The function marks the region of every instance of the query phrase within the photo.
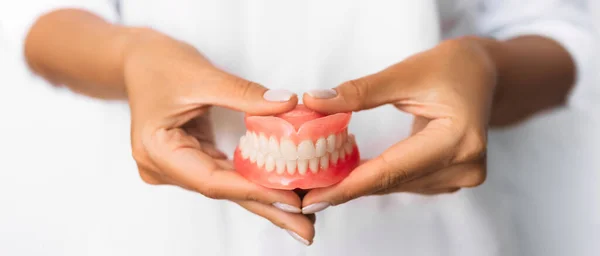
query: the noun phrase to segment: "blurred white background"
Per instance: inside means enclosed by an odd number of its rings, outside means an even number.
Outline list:
[[[44,255],[45,250],[62,251],[67,255],[76,248],[61,248],[55,237],[66,238],[71,242],[82,243],[79,252],[89,250],[87,255],[111,255],[110,250],[97,244],[93,236],[113,235],[116,242],[128,243],[128,232],[117,227],[122,220],[131,220],[145,212],[138,210],[159,211],[160,206],[151,203],[154,198],[167,197],[169,192],[149,188],[140,182],[132,162],[131,170],[119,170],[111,167],[112,161],[127,161],[129,154],[128,127],[122,125],[129,118],[124,104],[105,104],[82,97],[74,97],[66,92],[58,92],[25,72],[16,49],[0,48],[0,256],[5,251],[21,251],[25,255]],[[591,103],[567,109],[561,109],[536,117],[520,126],[500,131],[492,131],[489,148],[490,166],[504,166],[503,170],[491,168],[488,182],[478,189],[489,210],[488,214],[498,218],[515,218],[514,234],[517,248],[524,255],[600,255],[600,108]],[[164,225],[191,220],[185,213],[166,212]],[[57,158],[46,153],[53,151],[69,151],[65,147],[78,149],[79,154]],[[600,28],[600,1],[592,1],[597,23]],[[86,171],[86,165],[102,166],[105,172],[95,173]],[[102,213],[103,219],[95,220],[85,219],[89,212]],[[165,234],[160,241],[175,245],[179,242]],[[132,227],[144,229],[147,223],[127,223]],[[77,137],[76,142],[64,143],[62,137]],[[130,194],[115,193],[132,185]],[[115,144],[121,147],[106,149],[104,144]],[[172,201],[168,207],[175,207],[182,202]],[[128,204],[137,204],[145,207],[128,208]],[[62,166],[61,170],[46,168],[49,166]],[[587,81],[596,84],[600,91],[600,81]],[[105,134],[120,134],[116,137],[102,136]],[[148,237],[149,242],[158,239]]]

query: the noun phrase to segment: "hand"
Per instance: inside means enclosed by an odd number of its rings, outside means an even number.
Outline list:
[[[297,97],[291,93],[282,91],[269,91],[260,85],[245,80],[224,72],[214,67],[195,49],[185,44],[158,35],[143,40],[130,49],[125,57],[124,73],[132,118],[131,138],[134,158],[137,163],[140,175],[145,182],[156,185],[163,184],[175,185],[213,199],[221,199],[233,201],[246,209],[267,219],[280,227],[299,235],[309,242],[315,234],[312,220],[300,213],[301,200],[298,195],[291,191],[281,191],[264,188],[248,181],[234,171],[231,162],[226,159],[226,155],[216,148],[209,115],[209,108],[214,105],[248,113],[266,115],[280,113],[293,109],[297,103]]]
[[[303,198],[304,212],[311,213],[331,205],[337,205],[362,196],[400,192],[411,192],[427,194],[434,194],[455,191],[461,188],[478,186],[483,183],[486,177],[486,166],[485,159],[488,120],[496,81],[495,67],[485,51],[476,44],[466,39],[459,39],[444,42],[432,49],[411,57],[378,73],[344,83],[332,91],[310,93],[321,98],[304,95],[304,102],[306,106],[317,111],[328,113],[365,110],[391,103],[399,109],[415,116],[412,135],[389,148],[376,158],[367,160],[354,170],[346,179],[332,187],[312,190]]]

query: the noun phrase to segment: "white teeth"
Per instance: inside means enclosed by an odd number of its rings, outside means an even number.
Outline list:
[[[251,142],[254,150],[255,149],[259,149],[259,140],[257,134],[253,132],[252,134],[251,132],[251,139],[252,137]]]
[[[302,159],[304,160],[298,160],[297,163],[298,171],[300,175],[305,175],[307,171],[308,165],[308,160]]]
[[[305,175],[309,171],[316,174],[320,170],[327,170],[330,166],[335,165],[349,157],[353,152],[356,143],[354,135],[350,134],[346,131],[319,138],[314,142],[310,140],[303,140],[297,147],[291,139],[283,139],[280,141],[274,136],[268,137],[262,133],[248,132],[239,139],[239,148],[244,159],[249,159],[250,163],[255,163],[258,168],[264,168],[266,172],[275,172],[279,174],[287,173],[293,176],[296,172],[300,175]]]
[[[325,154],[327,155],[324,155],[324,156],[320,158],[320,163],[321,169],[326,170],[329,166],[329,155]]]
[[[250,151],[249,153],[250,161],[253,163],[255,163],[256,159],[257,152],[253,150],[248,150]]]
[[[353,149],[353,145],[349,140],[347,143],[346,141],[344,148],[346,155],[350,155],[352,153]]]
[[[315,147],[312,141],[308,140],[303,140],[298,146],[298,150],[297,155],[299,159],[311,159],[315,157]]]
[[[241,136],[239,141],[239,145],[244,146],[246,145],[246,136]]]
[[[267,153],[268,151],[268,140],[265,135],[261,133],[259,137],[259,151],[264,152],[262,153]]]
[[[336,164],[337,164],[339,157],[339,152],[337,151],[333,151],[335,152],[331,153],[331,164],[335,165]]]
[[[316,156],[317,157],[321,157],[325,155],[327,151],[327,142],[325,138],[319,138],[316,143],[315,146],[316,152],[315,150]]]
[[[283,159],[280,158],[275,160],[276,168],[277,175],[278,174],[283,174],[285,172],[286,166],[286,161]]]
[[[273,136],[271,136],[269,140],[269,144],[268,146],[269,150],[269,154],[276,158],[282,157],[279,149],[279,145],[277,139]]]
[[[257,152],[256,157],[256,163],[259,168],[262,168],[265,163],[265,157],[263,153],[259,152]]]
[[[340,148],[339,151],[339,160],[342,161],[346,159],[346,152],[344,148]]]
[[[309,160],[309,169],[310,169],[312,173],[317,173],[319,169],[319,159],[321,158],[313,158]]]
[[[289,160],[287,161],[286,162],[286,167],[287,173],[291,175],[294,174],[296,167],[297,160]]]
[[[265,166],[265,170],[268,172],[272,172],[275,168],[275,162],[274,158],[270,155],[268,155],[266,159]]]
[[[332,134],[327,137],[327,151],[331,153],[335,151],[336,147],[336,135]]]
[[[284,139],[286,140],[281,141],[281,143],[280,147],[281,153],[284,159],[289,160],[293,160],[297,159],[297,152],[296,145],[290,140]]]
[[[335,149],[339,149],[342,145],[342,144],[345,140],[344,141],[342,133],[340,133],[336,135],[335,145]]]

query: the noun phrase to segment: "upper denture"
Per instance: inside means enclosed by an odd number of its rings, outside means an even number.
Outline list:
[[[310,140],[315,141],[319,138],[342,132],[347,128],[351,116],[351,112],[342,113],[338,113],[330,115],[324,115],[309,109],[303,105],[298,105],[295,109],[289,112],[274,116],[253,116],[247,115],[245,118],[246,126],[249,131],[259,131],[268,137],[273,136],[280,138],[288,138],[297,145],[304,140]]]

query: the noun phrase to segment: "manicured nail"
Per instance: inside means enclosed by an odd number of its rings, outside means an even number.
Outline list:
[[[278,202],[274,202],[276,203],[271,204],[275,207],[283,211],[293,213],[301,213],[302,211],[300,208],[290,205]]]
[[[286,230],[290,236],[294,237],[293,238],[307,246],[311,245],[310,244],[309,241],[301,237],[301,236],[294,232],[290,230]]]
[[[265,100],[275,102],[282,102],[289,101],[294,94],[294,93],[287,90],[275,89],[271,90],[266,91],[263,96]]]
[[[303,208],[302,209],[302,213],[305,214],[312,214],[323,210],[329,207],[330,205],[329,203],[325,202],[319,202],[321,203],[317,203],[309,205]]]
[[[320,99],[329,99],[334,97],[337,96],[337,92],[335,90],[331,89],[327,89],[323,90],[311,90],[306,93],[312,97]]]

